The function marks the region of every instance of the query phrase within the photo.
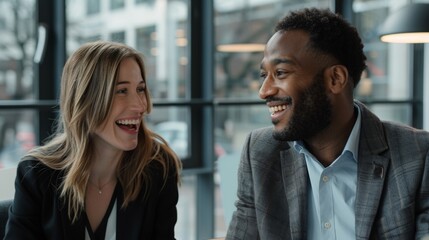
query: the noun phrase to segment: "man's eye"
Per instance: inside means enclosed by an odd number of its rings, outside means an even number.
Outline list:
[[[282,70],[278,70],[277,72],[276,70],[277,76],[281,76],[287,74],[287,72]]]
[[[259,76],[260,79],[262,80],[266,78],[267,74],[265,72],[261,72]]]

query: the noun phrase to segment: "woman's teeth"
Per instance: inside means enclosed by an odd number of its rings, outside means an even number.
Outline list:
[[[138,125],[140,122],[140,120],[136,119],[132,120],[118,120],[117,123],[123,125]]]

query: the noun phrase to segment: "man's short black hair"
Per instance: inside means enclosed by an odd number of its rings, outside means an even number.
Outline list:
[[[356,28],[351,25],[343,18],[339,15],[334,13],[327,9],[308,8],[300,10],[294,11],[279,21],[275,27],[275,31],[302,30],[310,34],[310,48],[322,53],[332,56],[348,69],[350,77],[353,79],[354,87],[357,86],[363,71],[366,67],[366,57],[363,51],[363,45]]]

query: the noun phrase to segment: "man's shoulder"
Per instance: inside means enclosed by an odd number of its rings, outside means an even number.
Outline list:
[[[426,130],[419,129],[400,123],[388,121],[383,121],[383,125],[386,132],[387,138],[395,137],[398,138],[405,140],[415,139],[417,144],[424,144],[428,145],[429,143],[429,132],[425,131]]]
[[[273,127],[261,127],[263,128],[258,128],[251,131],[250,134],[250,135],[254,137],[271,138],[272,136],[273,131]]]
[[[366,136],[383,136],[388,139],[395,138],[400,138],[409,140],[414,138],[425,143],[429,143],[429,132],[421,129],[418,129],[403,123],[383,120],[380,119],[364,105],[358,102],[357,103],[362,111],[362,129],[366,132]]]
[[[250,142],[267,143],[273,143],[277,141],[273,137],[273,127],[262,127],[264,128],[260,128],[252,130],[248,135]]]

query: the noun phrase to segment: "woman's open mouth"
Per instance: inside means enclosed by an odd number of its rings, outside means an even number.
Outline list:
[[[122,129],[129,131],[137,131],[138,127],[140,123],[140,119],[129,119],[125,120],[120,120],[116,121],[116,124]]]

